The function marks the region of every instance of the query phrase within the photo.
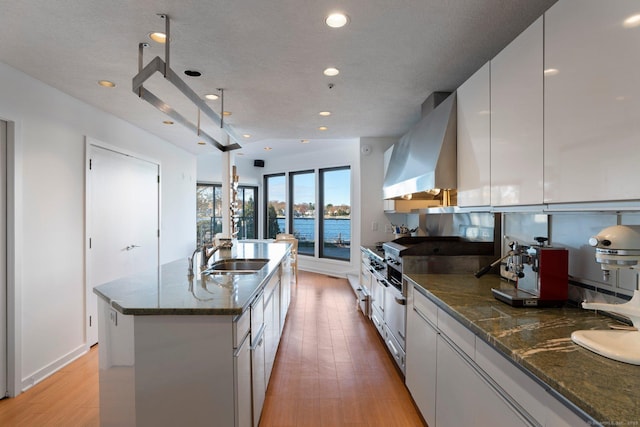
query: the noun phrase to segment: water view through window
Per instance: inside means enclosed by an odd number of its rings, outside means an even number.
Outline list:
[[[279,233],[291,233],[298,239],[298,254],[350,261],[351,228],[350,167],[340,167],[320,170],[291,172],[287,175],[283,174],[265,176],[265,237],[272,239]],[[289,186],[288,199],[286,190],[287,178]],[[319,195],[316,189],[316,183],[319,179]],[[322,236],[320,244],[316,245],[318,236]]]
[[[315,240],[316,212],[315,205],[316,201],[315,180],[315,171],[301,172],[291,173],[290,177],[292,200],[292,210],[290,230],[298,239],[298,253],[313,256],[315,252]]]
[[[320,226],[322,238],[321,257],[350,260],[351,226],[350,185],[350,169],[346,167],[320,170],[321,196],[323,207],[323,217]]]

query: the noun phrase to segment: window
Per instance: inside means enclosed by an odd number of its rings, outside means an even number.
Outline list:
[[[322,240],[320,247],[320,257],[346,260],[350,260],[351,215],[350,194],[350,167],[322,169],[319,172],[320,182],[320,200],[322,208],[322,215],[320,223],[320,233]]]
[[[257,239],[257,226],[256,215],[257,213],[255,208],[256,204],[257,187],[253,187],[239,186],[237,200],[239,207],[239,228],[238,239]]]
[[[196,192],[197,200],[197,244],[198,246],[206,242],[211,242],[216,233],[222,233],[222,188],[220,184],[198,184]],[[257,187],[245,186],[239,186],[238,193],[238,201],[240,209],[239,228],[238,239],[249,239],[256,238],[257,234],[257,213],[255,209],[255,203],[257,191]]]
[[[274,239],[278,233],[285,233],[286,207],[286,197],[285,174],[278,174],[276,175],[268,175],[264,177],[265,205],[266,208],[264,233],[266,239]]]
[[[349,261],[350,257],[351,229],[351,181],[350,166],[343,167],[290,172],[286,174],[269,175],[264,177],[265,238],[275,238],[276,234],[287,232],[293,234],[298,240],[298,254],[303,255]],[[288,181],[288,193],[286,190]]]
[[[197,200],[197,210],[196,214],[197,224],[197,245],[199,246],[206,242],[211,242],[215,234],[222,231],[221,210],[222,203],[221,196],[221,185],[198,184],[196,192]]]
[[[298,253],[313,256],[315,252],[316,214],[315,206],[316,200],[315,176],[315,171],[298,172],[290,173],[290,182],[291,206],[289,230],[298,240]]]

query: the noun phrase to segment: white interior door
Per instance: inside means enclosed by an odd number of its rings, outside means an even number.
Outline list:
[[[7,383],[7,307],[7,254],[6,250],[7,246],[6,227],[7,197],[7,163],[6,159],[7,149],[7,123],[0,120],[0,398],[4,397],[8,392]]]
[[[158,266],[159,257],[159,165],[154,163],[90,144],[87,174],[88,210],[87,214],[89,246],[87,260],[87,344],[92,345],[98,341],[97,322],[97,298],[93,292],[94,287],[109,281]]]

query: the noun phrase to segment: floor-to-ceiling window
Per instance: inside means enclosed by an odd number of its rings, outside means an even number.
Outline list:
[[[289,218],[290,223],[289,230],[298,240],[298,253],[313,256],[315,251],[316,215],[316,175],[314,170],[308,171],[294,172],[290,173],[290,180],[291,208]]]
[[[294,235],[298,240],[298,254],[303,255],[349,261],[350,257],[351,231],[351,181],[350,166],[343,167],[298,171],[265,176],[264,181],[265,200],[263,204],[265,211],[265,238],[275,238],[276,234],[287,232]]]
[[[219,184],[198,184],[196,192],[197,200],[197,245],[207,242],[211,242],[216,233],[222,233],[222,186]],[[247,186],[239,186],[237,200],[240,210],[238,239],[253,239],[257,237],[257,213],[255,206],[257,191],[257,187]]]
[[[237,202],[239,207],[239,226],[238,239],[257,239],[257,213],[256,209],[257,193],[257,187],[240,186],[238,190]]]
[[[320,203],[322,210],[320,225],[320,233],[322,237],[319,257],[346,260],[350,260],[351,224],[351,198],[350,187],[351,179],[349,167],[319,169],[320,185]]]
[[[264,232],[265,238],[274,239],[278,233],[284,233],[286,229],[285,227],[286,219],[286,196],[285,173],[280,174],[264,176],[265,208],[265,223]]]

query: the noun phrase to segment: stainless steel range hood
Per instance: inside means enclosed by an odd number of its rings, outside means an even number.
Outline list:
[[[387,168],[383,188],[383,199],[407,198],[420,199],[433,199],[434,189],[451,190],[457,188],[457,128],[456,97],[454,92],[445,99],[415,125],[395,144]]]

